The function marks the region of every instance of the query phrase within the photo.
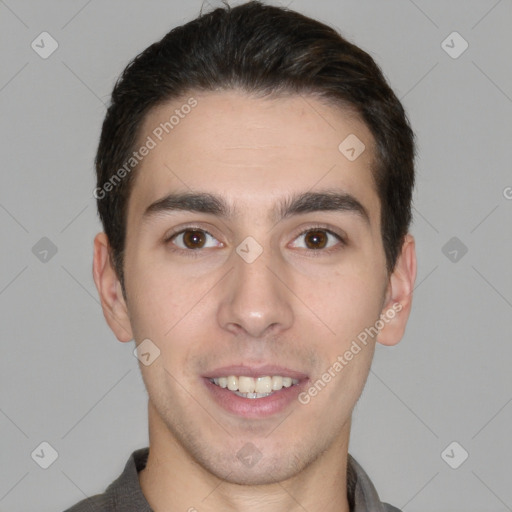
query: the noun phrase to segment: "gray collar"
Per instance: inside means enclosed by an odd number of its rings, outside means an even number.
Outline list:
[[[351,512],[400,512],[400,510],[388,504],[382,503],[374,486],[367,474],[355,459],[349,453],[347,463],[347,493]]]

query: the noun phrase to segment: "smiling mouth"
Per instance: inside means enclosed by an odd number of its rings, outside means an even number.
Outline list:
[[[271,376],[263,376],[254,378],[247,376],[237,376],[232,375],[223,377],[210,378],[209,381],[218,386],[232,392],[236,395],[245,398],[254,399],[267,397],[281,390],[298,384],[299,380],[277,375]]]

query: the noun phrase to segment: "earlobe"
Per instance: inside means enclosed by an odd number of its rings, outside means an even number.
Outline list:
[[[100,298],[101,304],[105,319],[119,341],[124,342],[132,340],[133,336],[127,308],[122,292],[121,286],[116,272],[111,263],[109,242],[106,234],[102,232],[97,234],[94,241],[93,276]]]
[[[417,266],[415,248],[415,241],[412,235],[407,234],[402,245],[401,252],[397,260],[394,270],[389,279],[385,303],[381,315],[381,320],[384,325],[377,336],[377,341],[382,344],[390,346],[398,343],[403,337],[411,309],[412,305],[412,294],[416,277]]]

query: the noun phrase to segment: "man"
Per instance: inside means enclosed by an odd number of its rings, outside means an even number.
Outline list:
[[[297,511],[398,511],[381,501],[368,476],[348,453],[351,414],[368,376],[376,342],[391,346],[402,339],[409,314],[416,271],[414,238],[408,233],[414,177],[414,137],[401,105],[370,56],[325,25],[289,10],[251,2],[232,8],[219,8],[169,32],[162,40],[150,46],[128,66],[115,87],[103,127],[96,160],[98,209],[105,231],[95,237],[93,272],[106,320],[120,342],[135,340],[148,396],[149,447],[132,453],[121,476],[103,493],[75,505],[69,511]]]

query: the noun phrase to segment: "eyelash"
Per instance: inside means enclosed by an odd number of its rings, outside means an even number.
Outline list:
[[[175,237],[188,231],[199,231],[208,235],[215,239],[215,236],[208,231],[198,226],[190,225],[183,228],[178,231],[172,233],[167,237],[165,238],[164,243],[169,244]],[[170,249],[175,253],[183,254],[189,257],[196,258],[201,256],[202,249],[183,249],[178,247],[174,247]]]
[[[294,240],[312,231],[323,231],[337,238],[340,246],[344,247],[348,244],[343,236],[333,231],[326,226],[325,225],[317,224],[306,229],[295,235],[293,239]],[[164,241],[165,244],[169,244],[177,236],[191,230],[195,231],[199,231],[214,238],[216,237],[205,229],[194,225],[190,225],[170,234]],[[304,251],[312,256],[316,257],[331,253],[341,249],[337,245],[326,249],[302,249]],[[200,256],[202,251],[201,249],[183,249],[178,247],[170,249],[174,252],[180,253],[195,258]]]
[[[318,224],[311,226],[295,235],[293,241],[300,237],[310,232],[317,231],[323,231],[328,234],[334,236],[338,241],[340,243],[326,249],[301,249],[304,251],[310,256],[316,257],[320,257],[324,255],[329,255],[340,250],[347,245],[345,237],[333,231],[326,226]]]

